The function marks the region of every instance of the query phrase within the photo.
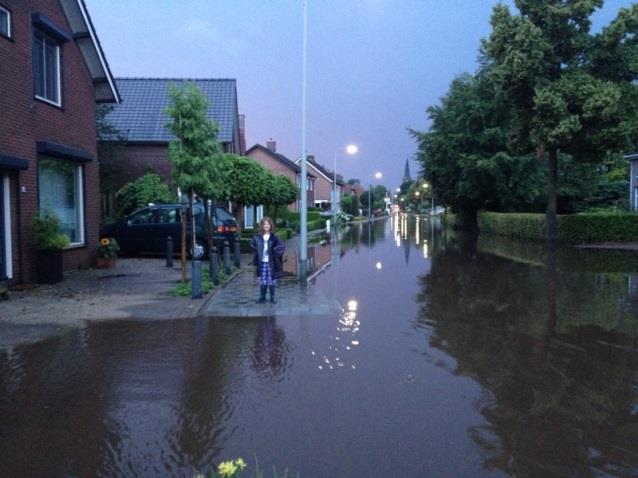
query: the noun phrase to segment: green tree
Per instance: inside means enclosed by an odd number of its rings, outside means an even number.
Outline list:
[[[341,205],[343,211],[354,216],[359,216],[359,209],[361,206],[359,198],[356,194],[347,194],[342,198]]]
[[[422,174],[429,183],[438,202],[451,206],[467,226],[476,227],[476,212],[480,209],[502,210],[516,210],[522,207],[533,209],[539,200],[543,178],[536,160],[531,156],[516,157],[507,152],[507,125],[509,121],[508,111],[486,68],[473,76],[465,73],[453,81],[447,94],[441,101],[441,105],[428,108],[429,119],[433,122],[429,131],[425,133],[411,131],[418,144],[416,159],[422,164]],[[413,201],[415,182],[402,185],[401,194],[405,202]]]
[[[195,240],[195,222],[193,218],[193,199],[195,194],[201,195],[214,189],[214,178],[218,178],[220,173],[216,163],[211,159],[220,153],[220,146],[216,139],[218,129],[216,125],[207,118],[208,100],[195,84],[188,83],[181,89],[171,86],[169,90],[170,102],[165,112],[168,118],[166,126],[175,136],[177,140],[170,142],[168,155],[172,166],[172,178],[176,185],[189,196],[192,231],[193,253]],[[182,273],[182,280],[186,281],[185,250],[186,238],[184,220],[182,217],[182,249],[181,253]]]
[[[269,200],[268,195],[271,193],[268,190],[269,178],[268,180],[269,171],[251,158],[236,155],[230,153],[225,155],[225,164],[228,169],[225,171],[225,175],[228,195],[224,199],[235,202],[236,206],[235,212],[237,220],[241,230],[243,230],[243,207],[246,205],[253,205],[266,204]]]
[[[600,0],[565,1],[561,0],[514,0],[520,14],[512,15],[506,5],[495,6],[491,20],[492,34],[482,44],[484,64],[489,65],[490,77],[507,104],[510,116],[508,143],[510,150],[521,155],[534,151],[539,159],[547,159],[547,188],[546,233],[549,242],[555,241],[558,182],[558,152],[563,151],[579,161],[600,161],[606,152],[625,149],[628,145],[629,127],[635,124],[635,113],[627,103],[636,97],[634,81],[638,71],[636,33],[638,6],[622,10],[617,18],[598,35],[590,34],[590,15],[604,3]]]
[[[154,173],[148,173],[136,180],[127,184],[118,190],[116,194],[118,209],[117,213],[118,217],[126,216],[137,209],[146,206],[150,203],[167,202],[174,200],[174,195],[160,176]]]
[[[281,175],[274,175],[269,173],[270,177],[268,181],[267,189],[269,193],[266,196],[264,204],[273,207],[273,221],[276,221],[278,216],[279,208],[293,203],[298,197],[299,189],[288,177]]]

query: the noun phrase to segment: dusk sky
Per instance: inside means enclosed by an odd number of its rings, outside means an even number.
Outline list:
[[[416,147],[407,129],[427,130],[426,108],[439,102],[454,77],[464,72],[474,73],[481,39],[490,34],[489,17],[496,0],[308,0],[307,150],[332,171],[335,150],[352,143],[359,145],[357,156],[337,155],[337,172],[347,178],[357,178],[367,185],[378,170],[384,175],[380,182],[391,189],[399,186],[407,157],[414,178],[420,167],[413,159]],[[239,111],[246,116],[247,147],[272,139],[277,140],[277,150],[292,160],[301,155],[301,78],[303,3],[299,0],[85,0],[114,77],[199,78],[233,78],[237,80]],[[594,17],[594,32],[616,16],[618,9],[635,3],[628,0],[607,0]]]

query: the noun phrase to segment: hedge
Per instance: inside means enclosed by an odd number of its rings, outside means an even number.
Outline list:
[[[562,215],[557,215],[557,238],[559,242],[575,244],[579,244],[612,241],[638,241],[638,214],[626,213],[580,213],[582,214]],[[535,240],[545,240],[545,215],[536,213],[511,213],[479,212],[478,217],[479,232]]]

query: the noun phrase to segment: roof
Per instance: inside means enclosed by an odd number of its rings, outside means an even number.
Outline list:
[[[255,150],[259,150],[270,156],[276,160],[283,164],[294,172],[299,174],[301,172],[301,168],[291,160],[279,153],[275,152],[268,148],[260,144],[256,144],[246,151],[246,155],[248,155]],[[316,177],[308,172],[307,171],[307,176]]]
[[[318,172],[326,178],[329,182],[333,183],[333,172],[329,171],[323,166],[319,164],[315,161],[309,156],[307,156],[307,165],[311,166]],[[336,183],[343,186],[345,183],[341,177],[337,173]],[[296,159],[294,163],[299,164],[301,160],[301,157]]]
[[[73,38],[79,49],[92,78],[96,93],[96,103],[119,103],[120,97],[112,75],[86,7],[84,0],[59,0],[73,34]]]
[[[238,117],[237,110],[236,79],[179,79],[157,78],[117,78],[115,82],[123,100],[107,116],[107,120],[125,136],[127,142],[169,142],[175,139],[174,135],[164,126],[168,119],[164,112],[169,103],[169,85],[180,87],[189,82],[195,84],[203,93],[207,97],[209,105],[208,118],[216,122],[219,127],[218,140],[222,143],[229,143],[233,142],[235,128]]]

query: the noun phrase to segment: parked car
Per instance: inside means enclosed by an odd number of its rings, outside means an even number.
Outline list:
[[[177,254],[181,249],[181,224],[180,220],[181,204],[177,203],[168,204],[162,203],[149,206],[138,210],[122,220],[112,224],[104,225],[100,232],[100,237],[112,237],[116,239],[122,253],[164,253],[166,249],[166,242],[168,237],[172,237],[173,251]],[[221,250],[226,240],[232,248],[238,237],[238,225],[234,217],[225,208],[217,207],[215,216],[213,220],[213,241],[215,246]],[[194,207],[196,234],[194,258],[204,258],[209,250],[207,239],[203,204],[197,202]],[[189,220],[187,226],[187,250],[190,255],[191,245],[192,227]]]

